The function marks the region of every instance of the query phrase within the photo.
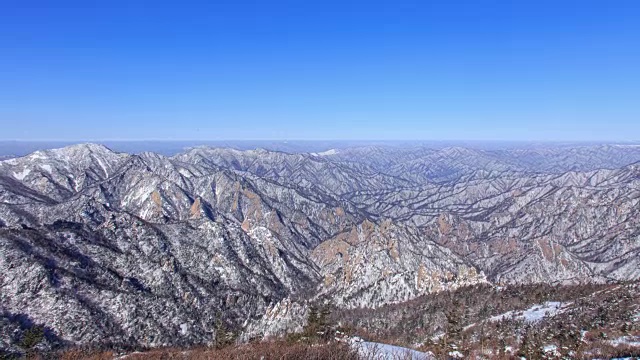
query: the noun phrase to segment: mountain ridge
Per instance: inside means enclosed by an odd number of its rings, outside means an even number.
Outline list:
[[[341,149],[319,156],[309,153],[197,148],[170,157],[150,152],[135,154],[119,153],[97,144],[82,144],[40,152],[0,162],[0,229],[2,312],[11,316],[22,314],[35,322],[47,324],[62,341],[78,344],[105,342],[142,344],[146,346],[209,343],[216,338],[212,331],[221,321],[237,331],[255,335],[288,328],[272,315],[274,305],[291,300],[299,316],[309,301],[328,301],[341,308],[369,307],[374,308],[465,285],[487,283],[572,283],[635,280],[640,279],[640,149],[599,146],[579,148],[486,151],[455,147],[442,149],[373,147]],[[95,325],[96,315],[111,319],[102,327]],[[79,320],[82,330],[64,325]]]

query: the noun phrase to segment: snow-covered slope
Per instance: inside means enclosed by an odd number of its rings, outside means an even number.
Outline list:
[[[277,333],[304,313],[304,301],[329,301],[340,307],[374,307],[409,300],[428,293],[479,283],[579,282],[636,279],[640,278],[640,164],[639,148],[610,146],[492,151],[455,147],[441,149],[368,147],[343,149],[314,154],[198,147],[169,158],[155,153],[118,154],[101,145],[81,144],[59,149],[46,150],[0,162],[0,309],[6,319],[19,313],[31,322],[46,325],[64,341],[75,343],[110,342],[147,345],[209,343],[214,336],[212,329],[221,322],[238,332]]]

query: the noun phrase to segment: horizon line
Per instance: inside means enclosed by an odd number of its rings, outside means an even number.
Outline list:
[[[511,140],[499,139],[0,139],[2,143],[12,142],[35,143],[41,143],[45,142],[54,143],[88,143],[111,142],[280,142],[284,143],[291,142],[515,142],[530,143],[535,142],[552,143],[640,143],[640,139],[634,140],[598,139],[589,140],[581,139],[577,140],[567,139],[553,139],[549,140],[535,139],[515,139]]]

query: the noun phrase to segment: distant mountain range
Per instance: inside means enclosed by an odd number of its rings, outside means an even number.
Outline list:
[[[101,145],[79,144],[0,161],[0,309],[3,323],[30,322],[45,325],[57,341],[78,344],[135,344],[151,346],[205,343],[212,341],[220,321],[250,337],[283,331],[313,301],[328,301],[340,308],[376,307],[410,300],[424,294],[480,283],[580,283],[640,279],[640,146],[630,144],[596,145],[535,145],[502,147],[430,146],[408,144],[343,146],[331,149],[322,146],[303,152],[234,149],[225,147],[193,147],[170,157],[149,151],[136,154],[115,152]],[[13,340],[2,334],[0,346],[9,346]]]

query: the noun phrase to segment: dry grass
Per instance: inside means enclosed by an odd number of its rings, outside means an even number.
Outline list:
[[[200,348],[190,349],[179,349],[173,348],[152,350],[139,353],[132,353],[123,358],[127,360],[180,360],[184,359],[195,360],[267,360],[271,359],[294,360],[356,360],[360,358],[346,344],[334,343],[319,345],[311,345],[299,343],[291,344],[284,341],[271,341],[254,343],[238,346],[232,346],[221,349]],[[93,359],[91,360],[113,359],[113,353],[104,353],[92,354],[77,350],[73,350],[64,353],[60,359],[68,360]]]
[[[221,349],[199,348],[184,349],[174,348],[159,349],[123,355],[123,360],[181,360],[185,359],[202,360],[268,360],[272,359],[283,360],[366,360],[381,359],[381,349],[372,348],[365,354],[358,354],[346,344],[334,342],[329,344],[315,345],[300,343],[291,343],[284,341],[266,341],[237,346],[232,346]],[[572,358],[583,359],[627,357],[640,357],[640,348],[621,345],[614,346],[604,341],[595,341],[584,348],[580,355]],[[111,360],[120,357],[112,352],[94,352],[86,350],[72,349],[61,354],[57,358],[63,360]],[[484,351],[474,349],[465,351],[467,359],[512,359],[517,358],[512,354],[498,354],[495,347],[489,347]],[[398,353],[392,360],[411,360],[410,354]],[[446,354],[441,354],[435,358],[447,358]],[[42,357],[32,357],[36,359],[45,359]],[[552,356],[539,358],[555,358]]]
[[[73,349],[65,352],[60,356],[60,360],[74,360],[78,359],[89,360],[111,360],[115,358],[114,352],[109,351],[103,352],[89,351],[87,350]]]

